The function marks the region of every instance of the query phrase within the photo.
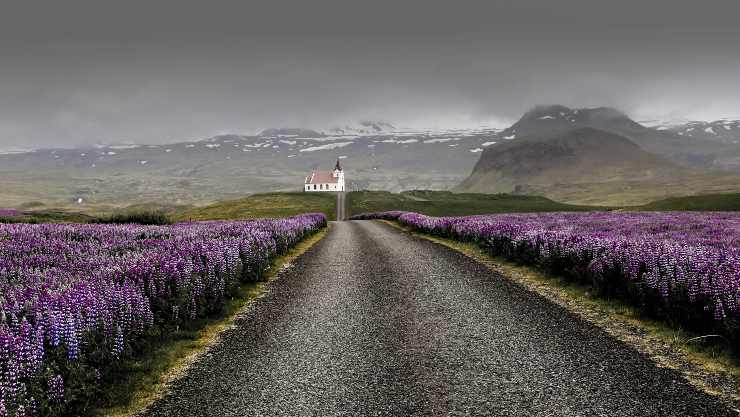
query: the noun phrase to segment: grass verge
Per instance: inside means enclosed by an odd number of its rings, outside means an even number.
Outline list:
[[[144,354],[123,364],[110,379],[112,381],[104,390],[107,394],[105,398],[101,398],[100,406],[89,414],[99,417],[126,417],[135,415],[150,405],[165,393],[169,384],[174,381],[215,342],[217,342],[222,332],[232,326],[235,319],[251,302],[265,294],[269,283],[277,277],[279,272],[287,267],[296,259],[324,237],[328,232],[329,226],[301,242],[284,255],[275,259],[263,282],[242,284],[237,295],[227,303],[222,316],[198,320],[189,330],[180,330],[157,341],[155,345]]]
[[[637,309],[619,300],[599,298],[593,295],[589,286],[571,282],[529,266],[520,265],[499,257],[493,257],[476,245],[419,233],[392,221],[380,221],[404,232],[436,243],[460,252],[536,293],[576,314],[648,356],[660,366],[680,371],[692,385],[724,401],[740,411],[740,361],[733,355],[729,346],[710,342],[701,335],[670,326],[663,322],[647,319],[639,314]]]
[[[524,212],[574,211],[607,210],[607,207],[580,206],[561,203],[539,196],[496,194],[455,193],[444,191],[414,190],[397,193],[393,193],[385,191],[363,191],[347,193],[347,206],[348,216],[364,213],[396,210],[416,212],[432,216],[459,216],[498,213]]]
[[[238,220],[256,218],[270,218],[285,217],[312,212],[321,212],[325,214],[328,220],[335,220],[336,214],[336,193],[287,192],[276,192],[272,193],[255,194],[241,199],[224,201],[203,207],[197,207],[184,210],[173,215],[175,221],[229,220]]]

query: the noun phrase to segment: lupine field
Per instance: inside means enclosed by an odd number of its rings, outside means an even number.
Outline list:
[[[6,209],[0,208],[0,217],[17,217],[23,215],[23,213],[15,209]]]
[[[592,286],[599,295],[627,300],[638,306],[643,313],[704,333],[718,333],[731,342],[736,351],[740,348],[740,212],[704,213],[677,212],[627,213],[605,212],[484,215],[464,217],[432,217],[410,212],[384,212],[355,216],[354,219],[381,219],[394,220],[421,232],[476,244],[494,256],[501,256],[521,263],[540,266],[551,272]]]
[[[168,226],[55,224],[0,224],[0,417],[13,416],[65,414],[87,387],[95,386],[112,366],[145,344],[147,339],[194,319],[218,312],[241,282],[259,280],[274,258],[327,224],[324,214],[308,214],[277,220],[235,221],[184,223]]]

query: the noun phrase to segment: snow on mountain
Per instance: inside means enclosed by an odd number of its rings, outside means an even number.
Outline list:
[[[309,148],[300,149],[299,152],[312,152],[324,150],[329,150],[347,146],[353,144],[353,142],[334,142],[336,143],[331,143],[323,145],[308,147]]]
[[[658,130],[668,130],[682,136],[731,144],[740,144],[740,120],[736,119],[721,119],[713,121],[691,121],[676,123],[672,122],[660,123],[656,123],[652,126]]]
[[[325,130],[328,135],[358,135],[356,136],[373,135],[388,134],[398,130],[393,124],[383,121],[361,121],[355,125],[349,125],[333,127]]]

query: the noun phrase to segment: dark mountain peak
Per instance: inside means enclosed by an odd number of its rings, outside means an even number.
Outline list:
[[[518,123],[532,121],[563,120],[574,123],[579,123],[620,120],[628,121],[637,124],[623,112],[614,108],[608,107],[584,108],[574,109],[561,105],[539,105],[525,113]]]
[[[570,114],[573,112],[573,109],[562,105],[538,105],[527,111],[519,121],[530,120],[546,120],[542,118],[555,118]]]
[[[570,149],[572,154],[582,153],[586,150],[600,154],[606,152],[619,152],[624,149],[639,148],[639,146],[628,138],[612,132],[586,126],[560,131],[550,136],[545,137],[537,135],[526,137],[492,146],[484,150],[480,159],[484,159],[486,153],[500,153],[505,150],[532,148],[545,149]]]
[[[562,190],[576,191],[581,187],[597,187],[601,184],[609,184],[617,189],[622,189],[632,183],[650,182],[659,179],[663,180],[685,172],[682,168],[663,158],[645,151],[627,137],[592,127],[586,126],[559,132],[546,138],[539,136],[523,137],[517,140],[491,146],[483,152],[471,175],[458,188],[462,191],[489,192],[517,192],[552,193],[554,197]]]
[[[631,119],[624,113],[614,108],[606,107],[573,109],[562,105],[549,105],[545,106],[537,106],[524,114],[521,119],[502,133],[509,138],[533,136],[551,137],[562,132],[584,127],[590,127],[602,130],[614,132],[630,136],[632,132],[647,129]]]

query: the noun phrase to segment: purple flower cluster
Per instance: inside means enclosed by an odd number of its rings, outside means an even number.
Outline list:
[[[386,212],[362,216],[366,218],[394,219],[419,231],[465,241],[475,242],[495,255],[544,266],[565,274],[575,275],[610,295],[618,295],[630,298],[670,320],[692,319],[689,314],[673,308],[678,303],[683,310],[702,310],[717,322],[737,323],[740,318],[740,212],[697,213],[693,212],[608,212],[511,214],[437,218],[409,212]],[[657,300],[665,305],[651,307]]]
[[[21,216],[24,214],[22,212],[15,209],[1,209],[0,207],[0,217],[16,217]]]
[[[63,403],[66,378],[53,370],[66,369],[73,363],[112,362],[121,357],[131,342],[142,339],[152,327],[165,323],[175,324],[201,316],[222,306],[230,290],[241,281],[258,279],[274,258],[326,224],[324,214],[308,214],[284,219],[247,221],[183,223],[170,226],[38,224],[0,224],[0,417],[27,414],[39,404]],[[31,387],[43,387],[45,398],[33,398]]]

